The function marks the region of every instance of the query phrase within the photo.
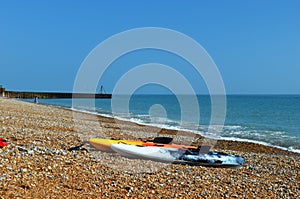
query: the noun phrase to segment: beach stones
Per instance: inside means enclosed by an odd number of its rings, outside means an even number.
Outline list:
[[[245,166],[238,170],[200,167],[185,165],[157,164],[150,161],[130,160],[106,153],[90,150],[87,145],[82,146],[90,151],[78,150],[67,151],[72,147],[78,146],[84,142],[86,138],[98,136],[100,132],[88,125],[94,122],[89,114],[80,114],[81,119],[78,123],[82,131],[75,130],[72,112],[68,110],[4,99],[0,99],[0,137],[7,139],[7,145],[0,149],[0,195],[4,198],[147,198],[261,198],[267,197],[276,198],[299,198],[300,194],[300,160],[299,155],[273,148],[247,143],[218,141],[214,149],[221,150],[226,153],[242,156],[247,160]],[[99,117],[102,129],[101,133],[107,136],[129,139],[136,138],[139,132],[143,132],[143,136],[147,136],[147,131],[152,132],[149,137],[155,135],[154,130],[126,122],[121,123],[126,131],[122,131],[122,136],[118,130],[118,124],[114,123],[113,119]],[[146,163],[151,168],[145,172],[138,171]],[[167,130],[162,133],[168,134]]]

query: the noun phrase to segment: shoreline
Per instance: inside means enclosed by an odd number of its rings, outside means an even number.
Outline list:
[[[275,198],[296,198],[300,196],[300,155],[295,153],[275,148],[252,143],[218,140],[213,147],[214,150],[242,156],[246,158],[246,165],[239,169],[214,168],[158,163],[152,161],[132,160],[121,157],[117,154],[110,154],[92,150],[89,146],[84,145],[83,150],[69,151],[70,148],[79,145],[90,137],[102,136],[129,139],[141,139],[161,135],[173,136],[175,143],[192,142],[193,146],[203,144],[203,137],[191,135],[187,132],[163,129],[136,124],[126,121],[122,121],[111,118],[72,111],[66,108],[31,103],[8,99],[0,98],[0,137],[7,139],[7,146],[0,149],[0,194],[5,198],[23,197],[28,198],[43,198],[48,197],[63,198],[67,197],[94,198],[114,198],[119,197],[126,198],[193,198],[262,197],[271,196]]]
[[[207,139],[212,139],[218,141],[226,141],[255,144],[278,149],[285,151],[291,152],[300,155],[300,149],[293,149],[280,146],[273,145],[263,141],[259,141],[246,139],[231,137],[230,137],[210,138],[202,134],[197,131],[195,131],[187,129],[183,129],[175,127],[161,126],[154,124],[149,124],[141,122],[133,121],[131,119],[127,119],[119,117],[115,117],[95,112],[86,111],[78,109],[74,109],[66,107],[61,107],[66,109],[83,113],[92,114],[97,116],[119,120],[135,124],[136,125],[148,126],[151,127],[158,128],[169,131],[180,131],[197,135]]]

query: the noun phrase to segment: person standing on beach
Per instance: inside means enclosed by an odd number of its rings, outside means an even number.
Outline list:
[[[34,98],[34,103],[38,103],[38,97],[36,95]]]

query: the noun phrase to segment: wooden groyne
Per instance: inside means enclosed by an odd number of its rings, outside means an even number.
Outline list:
[[[15,98],[28,99],[32,99],[36,97],[42,99],[64,98],[110,98],[113,96],[110,94],[101,94],[83,93],[73,93],[53,92],[30,92],[24,91],[26,92],[14,91],[6,91],[5,88],[1,87],[0,88],[0,97]]]

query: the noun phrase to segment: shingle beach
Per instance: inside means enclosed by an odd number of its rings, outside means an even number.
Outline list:
[[[161,135],[174,137],[174,142],[183,143],[193,140],[188,144],[199,145],[209,141],[203,139],[200,135],[196,136],[186,132],[180,132],[135,124],[125,121],[118,121],[112,118],[77,112],[67,109],[13,100],[0,97],[0,137],[7,140],[7,146],[0,148],[0,198],[255,198],[300,198],[300,154],[267,146],[251,143],[231,141],[217,141],[214,145],[212,150],[241,156],[246,159],[246,164],[239,169],[215,168],[174,164],[157,163],[152,161],[127,159],[118,155],[98,151],[92,148],[87,142],[89,137],[110,137],[128,139],[146,139]],[[72,147],[83,145],[77,148]]]

